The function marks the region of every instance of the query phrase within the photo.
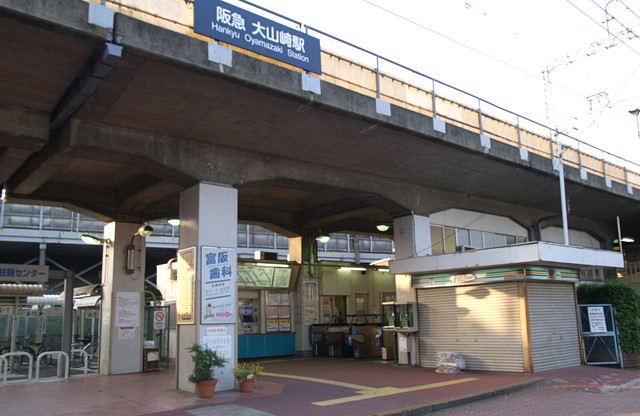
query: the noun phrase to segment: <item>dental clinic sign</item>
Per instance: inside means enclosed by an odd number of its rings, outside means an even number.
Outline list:
[[[320,43],[318,39],[296,30],[221,1],[213,0],[194,0],[194,31],[198,33],[269,57],[315,73],[321,74],[321,62]]]

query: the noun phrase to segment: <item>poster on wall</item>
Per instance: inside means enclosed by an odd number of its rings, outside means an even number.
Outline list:
[[[201,280],[202,284],[201,297],[201,323],[206,324],[235,323],[236,317],[236,291],[237,271],[236,250],[232,248],[209,247],[203,246],[201,260]]]
[[[269,332],[277,332],[279,327],[279,320],[277,319],[267,319],[266,322],[266,331]]]
[[[127,327],[134,328],[140,326],[140,310],[141,306],[140,299],[140,294],[137,292],[116,292],[116,306],[115,327]]]
[[[178,275],[177,279],[178,293],[176,300],[177,318],[177,324],[194,324],[194,298],[195,268],[195,260],[196,250],[194,246],[190,248],[184,249],[178,251]]]

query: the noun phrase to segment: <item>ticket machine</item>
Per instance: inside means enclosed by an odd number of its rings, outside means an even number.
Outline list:
[[[238,332],[240,334],[257,334],[259,331],[259,321],[257,299],[239,299],[238,306],[239,309],[238,314],[239,323]]]

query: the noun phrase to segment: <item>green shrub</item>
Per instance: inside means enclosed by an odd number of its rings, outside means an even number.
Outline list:
[[[577,292],[579,304],[611,304],[616,312],[616,320],[618,325],[620,340],[620,344],[623,352],[634,352],[640,350],[640,292],[634,287],[628,283],[616,281],[612,281],[604,284],[587,284],[578,286]]]

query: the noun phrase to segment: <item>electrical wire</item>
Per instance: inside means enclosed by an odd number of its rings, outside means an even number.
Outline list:
[[[624,1],[620,0],[618,0],[626,9],[639,19],[640,19],[640,16],[631,9]]]
[[[453,43],[496,62],[499,63],[540,81],[542,77],[538,74],[535,74],[507,62],[470,46],[430,28],[413,20],[377,4],[369,0],[361,0],[364,2],[385,12],[398,18],[430,32]],[[567,87],[548,81],[548,83],[560,89],[580,97],[584,97],[584,94],[573,90]]]
[[[590,1],[603,11],[605,12],[605,18],[609,19],[608,18],[608,16],[611,16],[614,21],[615,19],[615,21],[629,32],[633,34],[636,38],[638,37],[632,29],[623,24],[621,20],[619,19],[614,15],[606,10],[606,5],[605,8],[604,8],[598,4],[595,0],[590,0]]]
[[[581,9],[577,6],[570,0],[566,0],[566,3],[567,2],[585,16],[590,20],[596,24],[596,25],[610,34],[609,30],[583,10]],[[632,51],[637,55],[640,56],[640,53],[625,42],[616,35],[614,33],[613,37],[615,38]],[[599,6],[599,7],[603,10],[601,6]]]

